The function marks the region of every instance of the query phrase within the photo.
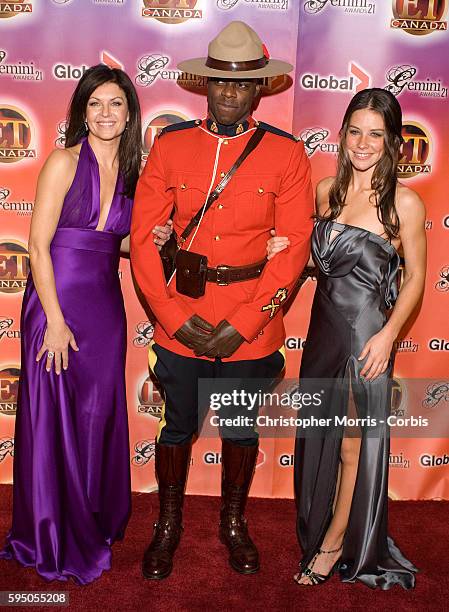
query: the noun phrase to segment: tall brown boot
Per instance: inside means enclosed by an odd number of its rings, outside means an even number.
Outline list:
[[[154,525],[154,531],[151,543],[144,553],[142,565],[142,573],[145,578],[157,580],[165,578],[171,573],[173,566],[173,557],[180,540],[182,528],[182,508],[191,450],[191,442],[181,445],[165,445],[157,443],[155,457],[156,473],[159,485],[159,496],[160,508],[159,519]]]
[[[222,444],[222,504],[220,516],[220,528],[219,532],[221,541],[226,545],[230,553],[229,560],[231,566],[238,572],[244,574],[251,574],[259,571],[259,557],[257,549],[249,535],[246,521],[243,515],[248,494],[258,454],[258,446],[239,446],[223,439]]]

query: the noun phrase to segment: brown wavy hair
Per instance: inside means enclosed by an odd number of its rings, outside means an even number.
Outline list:
[[[135,190],[141,164],[142,142],[141,114],[139,101],[134,85],[126,73],[119,69],[110,67],[104,64],[98,64],[86,70],[77,85],[70,102],[67,117],[67,126],[65,134],[65,148],[72,147],[79,143],[81,139],[88,134],[84,123],[85,119],[88,100],[97,87],[107,83],[115,83],[122,89],[126,96],[128,105],[129,119],[126,130],[122,134],[119,147],[119,172],[123,175],[124,183],[124,195],[130,198],[134,197]]]
[[[330,212],[325,218],[336,219],[341,213],[344,206],[353,171],[345,144],[346,136],[351,117],[355,111],[366,109],[379,113],[383,119],[385,128],[384,137],[384,151],[374,170],[371,181],[371,187],[374,193],[369,197],[374,199],[377,210],[377,216],[390,240],[399,234],[399,219],[395,204],[397,181],[397,166],[402,139],[402,113],[400,105],[394,95],[382,88],[372,88],[360,91],[352,99],[345,112],[340,133],[340,143],[337,164],[337,173],[329,192],[329,206]]]

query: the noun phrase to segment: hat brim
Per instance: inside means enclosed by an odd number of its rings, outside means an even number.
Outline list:
[[[177,68],[184,73],[207,77],[216,78],[218,77],[236,79],[258,79],[266,77],[272,77],[281,75],[292,71],[294,67],[290,64],[280,60],[269,60],[266,66],[257,70],[245,71],[228,71],[213,69],[206,66],[206,57],[196,58],[184,61],[178,64]]]

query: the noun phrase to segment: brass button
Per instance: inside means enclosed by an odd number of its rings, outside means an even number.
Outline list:
[[[220,240],[220,236],[216,235],[214,239],[216,240],[214,241],[219,241]]]
[[[221,178],[224,178],[225,174],[224,172],[221,172],[220,175]]]
[[[223,144],[226,145],[228,144],[228,140],[224,139],[226,140],[223,140]]]
[[[263,194],[264,193],[264,189],[261,187],[259,187],[258,192],[259,194]]]
[[[219,210],[221,210],[225,207],[221,204],[219,204],[218,207]]]
[[[184,184],[185,183],[181,184],[180,188],[182,189],[180,190],[184,190],[186,189],[186,185]]]

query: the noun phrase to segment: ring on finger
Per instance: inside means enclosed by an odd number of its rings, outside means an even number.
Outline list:
[[[47,354],[48,359],[52,360],[53,359],[55,355],[53,351],[48,351]]]

